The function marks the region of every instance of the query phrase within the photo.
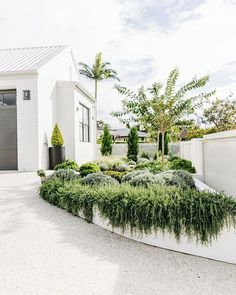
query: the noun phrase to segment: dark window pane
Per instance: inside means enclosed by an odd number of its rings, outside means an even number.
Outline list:
[[[85,142],[89,142],[89,109],[84,106],[80,104],[79,111],[79,120],[80,126],[79,130],[80,134],[80,141]]]
[[[7,106],[12,106],[16,105],[16,97],[15,93],[4,93],[4,105]]]
[[[0,106],[4,105],[3,104],[3,95],[4,94],[0,93]]]

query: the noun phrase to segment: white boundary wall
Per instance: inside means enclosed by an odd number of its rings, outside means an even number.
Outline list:
[[[236,197],[236,130],[232,130],[206,135],[201,139],[194,139],[190,141],[180,143],[180,151],[179,155],[183,158],[191,160],[197,171],[202,177],[201,179],[208,185],[218,191],[224,191],[226,194],[231,195]]]
[[[93,223],[100,227],[130,239],[150,245],[167,249],[175,251],[189,254],[212,259],[236,264],[236,233],[234,229],[226,230],[226,229],[219,235],[218,240],[214,240],[211,245],[206,246],[201,244],[199,241],[198,244],[195,238],[190,241],[186,236],[181,236],[181,239],[179,243],[176,240],[173,235],[165,233],[160,232],[156,234],[141,235],[137,233],[132,233],[127,229],[123,232],[118,229],[113,229],[107,220],[100,216],[98,211],[94,211]],[[195,179],[196,185],[199,190],[209,190],[214,191],[206,185]],[[82,219],[84,217],[81,215]]]

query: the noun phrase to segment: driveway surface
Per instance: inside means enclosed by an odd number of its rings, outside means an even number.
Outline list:
[[[20,294],[29,295],[45,294],[54,295],[66,294],[101,295],[153,295],[157,294],[164,295],[197,295],[236,294],[236,266],[153,247],[123,238],[95,226],[45,202],[38,197],[37,191],[39,184],[39,180],[35,173],[15,173],[0,173],[0,295],[16,295]]]

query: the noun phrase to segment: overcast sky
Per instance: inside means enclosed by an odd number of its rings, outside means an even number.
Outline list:
[[[210,78],[208,89],[217,89],[219,95],[225,97],[232,91],[236,94],[236,0],[230,0],[82,0],[0,0],[1,5],[0,24],[1,48],[66,44],[71,45],[78,60],[91,64],[97,52],[102,51],[105,60],[111,62],[111,66],[118,71],[122,85],[135,89],[143,85],[148,86],[155,81],[164,81],[169,71],[178,65],[180,71],[180,82],[187,81],[193,77],[209,74]],[[99,85],[99,118],[111,123],[114,127],[117,123],[117,119],[111,119],[110,112],[121,107],[121,98],[113,88],[113,82],[104,82]],[[93,92],[93,84],[83,79],[84,84]]]

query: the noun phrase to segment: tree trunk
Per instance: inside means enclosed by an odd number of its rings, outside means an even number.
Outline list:
[[[164,160],[165,146],[164,142],[165,140],[165,131],[162,131],[162,168],[164,165]]]
[[[157,154],[157,160],[159,157],[159,137],[160,133],[161,132],[157,131],[157,152],[156,150]]]
[[[99,81],[95,80],[95,98],[97,101],[97,88],[98,84],[97,86],[98,82]]]

